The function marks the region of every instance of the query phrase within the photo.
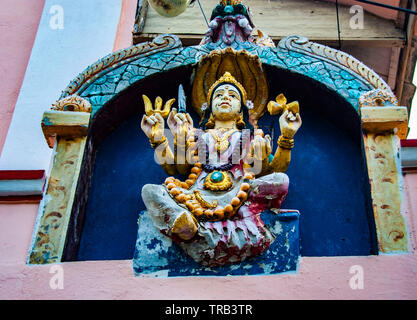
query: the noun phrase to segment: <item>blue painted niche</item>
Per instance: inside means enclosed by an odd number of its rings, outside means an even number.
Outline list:
[[[290,178],[290,190],[282,208],[300,210],[300,248],[302,256],[340,256],[377,254],[375,228],[371,210],[369,184],[362,149],[359,118],[353,108],[344,100],[321,85],[299,75],[267,66],[271,100],[282,91],[290,101],[299,100],[303,124],[296,136],[291,165],[287,173]],[[142,186],[147,183],[162,183],[167,175],[153,159],[153,152],[147,139],[140,129],[140,121],[143,107],[136,107],[125,113],[113,127],[112,132],[102,139],[97,147],[77,260],[106,260],[133,259],[137,233],[137,221],[139,214],[145,207],[140,196]],[[164,99],[176,96],[178,84],[189,77],[191,70],[186,70],[164,84],[165,92]],[[145,81],[121,94],[138,96],[143,92],[154,98],[159,89]],[[278,118],[265,115],[259,123],[267,132],[274,133],[275,145],[279,134]],[[100,111],[116,116],[123,107],[117,99],[109,102]],[[190,87],[187,83],[184,88],[189,97]]]

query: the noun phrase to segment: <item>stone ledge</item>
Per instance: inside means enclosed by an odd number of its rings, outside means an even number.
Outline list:
[[[380,133],[390,131],[394,131],[397,129],[396,133],[401,139],[405,139],[408,129],[408,113],[406,107],[362,107],[360,112],[361,112],[362,127],[364,131],[371,133]]]

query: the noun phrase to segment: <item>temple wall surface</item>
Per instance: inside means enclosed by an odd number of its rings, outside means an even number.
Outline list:
[[[226,277],[195,277],[166,279],[134,277],[131,260],[109,261],[71,262],[61,264],[64,276],[64,289],[51,289],[50,282],[55,273],[50,265],[36,266],[27,266],[25,262],[35,219],[37,206],[33,205],[0,205],[0,223],[2,230],[0,237],[0,299],[228,299],[232,296],[237,299],[417,299],[417,269],[416,240],[417,221],[415,214],[417,206],[416,198],[410,199],[409,195],[417,192],[417,174],[409,174],[405,176],[406,212],[410,230],[410,253],[401,255],[388,255],[361,257],[302,257],[297,272],[266,276]],[[364,289],[351,290],[349,282],[353,275],[349,272],[353,266],[362,266],[364,273]]]

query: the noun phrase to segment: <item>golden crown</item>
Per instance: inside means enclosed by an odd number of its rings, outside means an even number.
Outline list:
[[[210,105],[214,88],[221,82],[228,82],[234,84],[237,89],[241,91],[242,101],[248,108],[251,117],[256,121],[263,115],[266,110],[266,106],[268,97],[268,85],[265,73],[262,68],[262,64],[259,56],[248,53],[246,50],[237,51],[229,47],[223,49],[213,50],[207,55],[203,55],[198,64],[192,87],[192,100],[193,108],[201,117],[206,108]],[[252,105],[249,101],[253,101]]]
[[[224,6],[228,5],[228,4],[233,6],[241,3],[243,1],[241,0],[221,0],[221,4]]]
[[[246,91],[242,85],[228,72],[225,72],[223,76],[218,79],[210,88],[208,91],[208,100],[207,102],[209,107],[211,104],[212,94],[216,87],[220,84],[224,83],[228,83],[233,85],[238,88],[241,93],[242,100],[245,105],[246,103]]]

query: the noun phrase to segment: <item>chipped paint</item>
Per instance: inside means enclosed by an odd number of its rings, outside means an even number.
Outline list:
[[[403,214],[402,191],[400,182],[402,177],[397,164],[399,161],[397,157],[396,136],[392,133],[365,133],[363,136],[370,180],[372,199],[379,249],[381,253],[399,253],[408,251],[408,243],[406,225]]]
[[[262,219],[270,230],[275,233],[276,239],[262,255],[240,263],[219,267],[206,267],[194,262],[191,258],[184,254],[183,250],[170,239],[158,231],[146,211],[141,212],[138,222],[138,234],[133,262],[134,273],[138,276],[145,277],[164,277],[207,276],[263,275],[268,275],[297,270],[299,255],[299,212],[294,210],[280,214],[276,214],[271,211],[266,211],[262,213]]]
[[[53,167],[46,187],[45,196],[45,201],[42,202],[39,211],[39,215],[35,230],[35,236],[31,246],[28,261],[29,264],[39,264],[60,262],[65,242],[65,237],[70,217],[76,185],[76,183],[80,170],[86,137],[72,139],[59,139],[57,144]]]

